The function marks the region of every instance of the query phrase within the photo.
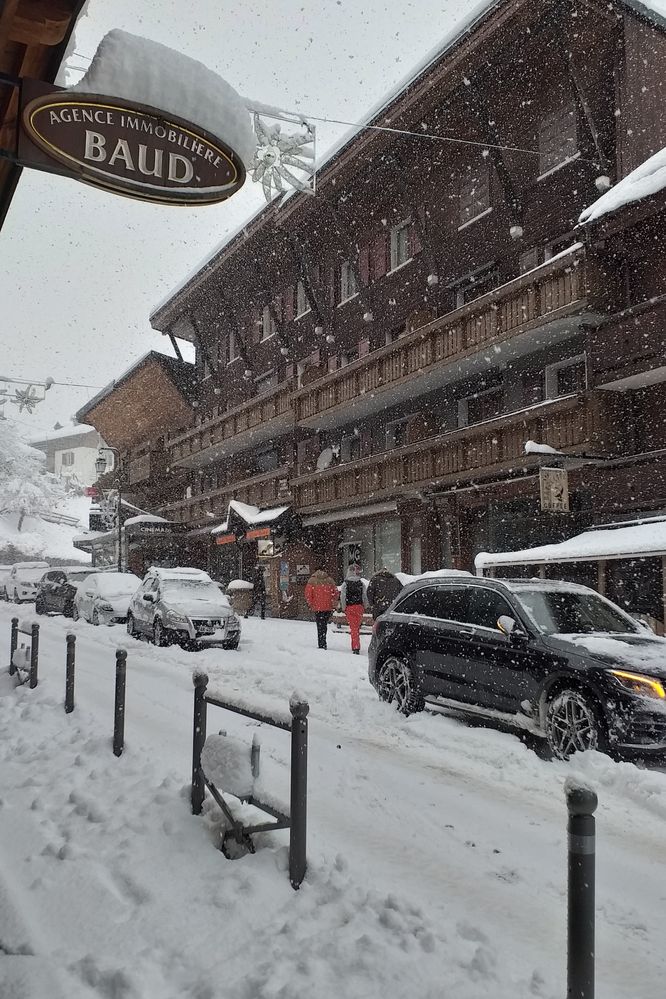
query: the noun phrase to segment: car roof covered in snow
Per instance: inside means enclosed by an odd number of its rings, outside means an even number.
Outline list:
[[[191,567],[151,567],[145,576],[155,576],[160,579],[165,580],[198,580],[212,582],[210,575],[206,571]]]

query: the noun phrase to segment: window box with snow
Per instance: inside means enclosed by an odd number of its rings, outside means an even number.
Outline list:
[[[545,393],[547,400],[584,392],[587,386],[586,354],[580,354],[555,363],[547,365],[545,369]]]
[[[341,264],[340,271],[340,299],[339,306],[350,300],[358,295],[358,287],[354,267],[350,261],[346,261]]]
[[[568,105],[548,114],[542,119],[539,130],[539,180],[543,179],[563,167],[579,158],[581,154],[578,148],[578,124],[576,110]]]

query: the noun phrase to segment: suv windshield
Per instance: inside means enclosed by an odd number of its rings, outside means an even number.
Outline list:
[[[576,590],[536,589],[521,588],[515,594],[542,633],[551,635],[601,632],[606,633],[638,633],[640,630],[636,622],[608,601],[597,595]]]
[[[210,581],[194,579],[175,579],[171,580],[164,580],[162,584],[162,588],[164,595],[176,600],[180,595],[192,599],[220,600],[220,591],[216,585]]]

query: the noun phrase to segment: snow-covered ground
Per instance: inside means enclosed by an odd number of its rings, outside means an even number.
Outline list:
[[[581,774],[599,792],[597,893],[598,994],[606,999],[651,999],[662,994],[666,965],[662,923],[666,893],[662,856],[666,815],[666,776],[590,754],[571,765],[542,762],[513,735],[463,725],[442,715],[423,714],[403,719],[379,701],[367,681],[365,659],[351,656],[348,635],[331,632],[328,651],[317,650],[313,623],[246,620],[240,651],[159,649],[128,639],[121,627],[101,628],[54,618],[43,620],[39,687],[14,689],[6,673],[0,673],[0,946],[0,995],[18,999],[336,999],[445,999],[561,999],[565,992],[566,818],[562,784],[569,773]],[[308,874],[300,892],[291,890],[286,873],[286,831],[262,836],[256,855],[229,862],[214,846],[219,816],[209,802],[202,818],[189,813],[193,667],[208,671],[212,687],[283,707],[295,687],[310,699]],[[111,754],[115,646],[128,647],[126,749],[120,760]],[[261,727],[263,773],[284,797],[287,793],[288,735]],[[77,632],[76,711],[67,717],[63,712],[65,633],[70,627]],[[249,746],[256,724],[210,707],[208,729],[246,737]],[[10,607],[0,607],[0,646],[9,644]]]
[[[23,554],[23,558],[38,558],[75,560],[84,563],[90,563],[90,555],[73,547],[72,539],[82,533],[83,527],[87,528],[90,503],[90,497],[71,495],[52,514],[62,514],[79,521],[76,525],[49,522],[37,516],[26,516],[19,532],[17,528],[19,515],[15,513],[0,515],[0,548],[11,546]]]

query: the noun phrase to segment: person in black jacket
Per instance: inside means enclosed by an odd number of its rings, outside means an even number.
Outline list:
[[[367,591],[367,599],[374,621],[386,611],[401,591],[403,587],[399,579],[385,567],[384,567],[371,577]]]
[[[254,615],[256,606],[259,604],[261,620],[265,619],[266,601],[266,587],[263,567],[257,562],[254,570],[253,583],[252,604],[250,613]]]

